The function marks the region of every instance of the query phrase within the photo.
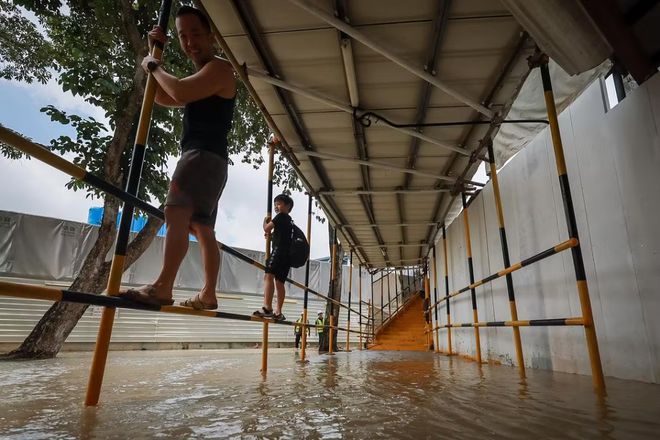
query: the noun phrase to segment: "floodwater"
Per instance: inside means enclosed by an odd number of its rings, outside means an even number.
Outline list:
[[[333,356],[317,356],[312,350],[309,364],[302,365],[292,349],[274,349],[270,351],[268,376],[264,379],[259,372],[260,350],[141,351],[110,352],[100,404],[97,408],[82,407],[92,353],[63,353],[57,359],[29,362],[0,362],[0,439],[137,438],[443,438],[453,439],[490,438],[624,439],[660,438],[660,386],[608,378],[608,396],[602,400],[593,395],[591,377],[529,369],[527,383],[521,384],[515,368],[485,365],[480,369],[472,362],[431,353],[354,351]]]

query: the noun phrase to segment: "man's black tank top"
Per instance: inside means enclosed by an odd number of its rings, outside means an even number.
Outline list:
[[[225,159],[229,159],[227,150],[228,142],[227,137],[231,127],[235,98],[229,99],[214,95],[188,104],[184,107],[183,130],[181,141],[182,152],[194,149],[206,150],[219,155]]]

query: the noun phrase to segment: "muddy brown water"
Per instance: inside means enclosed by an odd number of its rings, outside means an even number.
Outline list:
[[[260,350],[143,351],[110,353],[99,407],[86,408],[82,405],[92,353],[63,353],[57,359],[28,362],[0,362],[0,439],[11,439],[248,438],[444,438],[453,439],[492,438],[623,439],[660,438],[660,386],[607,378],[608,396],[600,399],[593,395],[591,377],[528,369],[528,379],[522,384],[515,368],[485,365],[480,368],[473,362],[429,353],[352,351],[331,357],[312,354],[309,363],[300,365],[298,355],[289,349],[270,350],[268,377],[259,374]]]

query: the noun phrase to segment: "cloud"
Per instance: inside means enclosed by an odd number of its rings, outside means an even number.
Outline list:
[[[2,80],[1,81],[23,90],[30,98],[41,103],[41,106],[52,105],[64,111],[92,117],[109,127],[109,122],[105,116],[104,110],[85,101],[83,96],[78,95],[74,95],[70,92],[64,92],[55,79],[51,78],[47,83],[43,84],[36,82],[31,84]]]

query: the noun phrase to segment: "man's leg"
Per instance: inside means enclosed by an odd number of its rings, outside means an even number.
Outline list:
[[[199,242],[205,276],[205,281],[204,286],[200,292],[198,297],[201,302],[206,305],[213,305],[217,304],[216,291],[220,260],[220,252],[215,237],[213,228],[211,226],[199,223],[193,223],[191,227]]]
[[[157,279],[153,284],[155,291],[154,296],[158,298],[164,299],[172,297],[172,290],[178,270],[187,252],[189,241],[188,234],[190,222],[192,215],[192,208],[184,206],[165,206],[165,216],[167,227],[164,252],[163,266]]]
[[[281,281],[279,280],[275,280],[275,287],[277,291],[277,299],[276,306],[274,312],[276,314],[281,314],[286,292],[285,288],[285,284]]]

